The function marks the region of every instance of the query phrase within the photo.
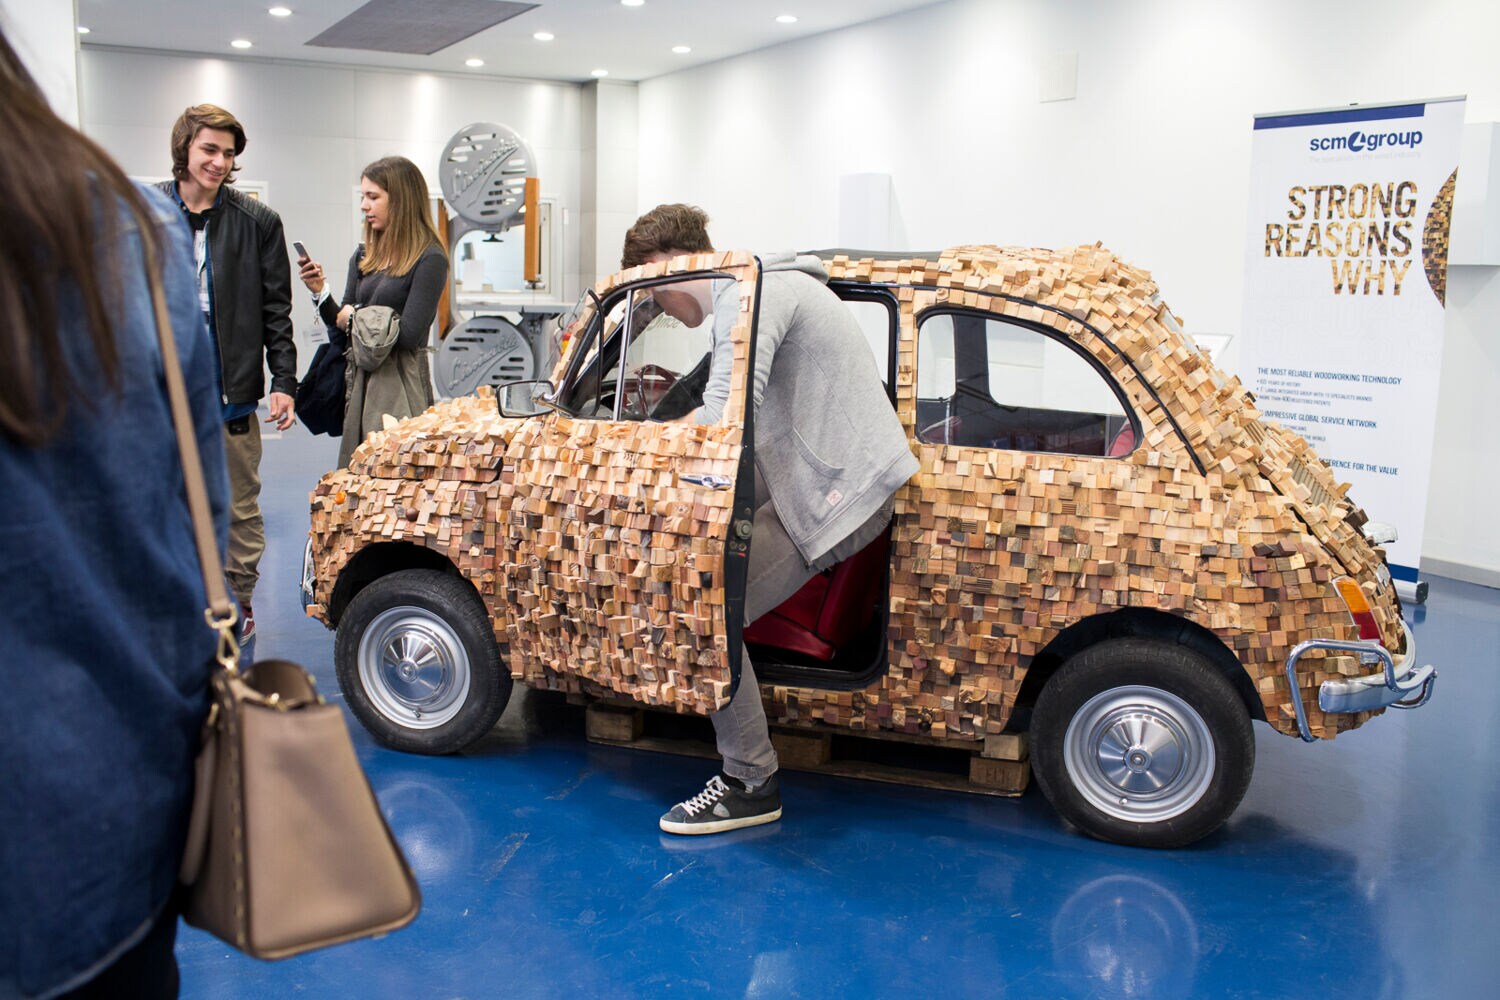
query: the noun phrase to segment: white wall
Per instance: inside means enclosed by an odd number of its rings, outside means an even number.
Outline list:
[[[75,11],[73,3],[39,3],[34,0],[0,0],[0,26],[32,76],[46,95],[54,113],[76,127],[79,122],[78,67],[77,63],[78,43]]]
[[[439,188],[437,166],[449,137],[464,125],[485,120],[510,125],[529,143],[538,165],[542,196],[558,198],[553,231],[562,241],[565,275],[556,296],[570,301],[579,290],[577,227],[561,225],[565,209],[571,222],[579,199],[580,89],[575,85],[253,60],[171,55],[84,47],[80,60],[84,131],[106,148],[132,176],[170,175],[169,129],[185,107],[205,101],[225,106],[242,122],[249,137],[238,178],[268,183],[267,201],[283,218],[287,240],[303,240],[312,255],[324,263],[338,295],[358,236],[353,192],[363,166],[384,155],[403,154],[419,165],[431,189]],[[305,334],[316,325],[313,308],[294,272],[294,323],[299,333],[299,364],[304,368],[311,356]]]
[[[597,277],[618,271],[625,232],[638,217],[636,177],[638,124],[637,111],[637,85],[599,80],[583,86],[583,150],[581,168],[581,199],[579,217],[581,274]]]
[[[1500,267],[1449,267],[1444,352],[1423,552],[1424,568],[1500,588],[1500,522],[1494,513],[1500,492]]]
[[[1500,63],[1492,52],[1500,31],[1500,5],[1488,0],[1372,0],[1353,6],[1319,0],[1265,0],[1235,4],[1182,0],[959,0],[644,82],[639,89],[640,149],[638,180],[641,209],[666,201],[696,202],[710,213],[716,245],[770,250],[838,244],[839,177],[866,171],[892,175],[897,228],[915,250],[969,242],[1054,246],[1098,241],[1152,271],[1190,332],[1238,333],[1253,113],[1466,94],[1468,121],[1500,120]],[[1500,495],[1500,283],[1494,268],[1468,268],[1450,273],[1447,341],[1423,556],[1500,585],[1500,532],[1489,515],[1490,499]],[[1041,69],[1078,53],[1077,99],[1047,103],[1038,101]],[[1231,370],[1238,362],[1237,338],[1222,358]]]

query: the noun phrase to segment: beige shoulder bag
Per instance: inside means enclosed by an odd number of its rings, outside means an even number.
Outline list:
[[[219,638],[212,684],[213,699],[196,768],[196,785],[186,852],[179,877],[187,888],[184,919],[254,957],[270,960],[397,929],[414,920],[421,906],[420,891],[357,760],[340,707],[325,703],[302,666],[283,660],[262,661],[240,672],[235,610],[227,594],[184,382],[153,249],[146,245],[146,262],[166,380],[207,599],[206,621]]]

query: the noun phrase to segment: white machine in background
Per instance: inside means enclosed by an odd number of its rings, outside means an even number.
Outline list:
[[[534,158],[524,140],[507,126],[477,122],[458,131],[446,145],[438,170],[443,198],[454,213],[449,225],[450,299],[455,315],[473,313],[440,340],[432,370],[436,391],[444,398],[470,394],[480,387],[545,376],[554,355],[553,320],[568,308],[564,303],[539,299],[544,237],[550,242],[538,196],[539,187]],[[518,287],[493,289],[485,277],[485,260],[475,252],[476,241],[463,242],[465,235],[484,233],[488,244],[518,224],[524,227],[524,261]]]

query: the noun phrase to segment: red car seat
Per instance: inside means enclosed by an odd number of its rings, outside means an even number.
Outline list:
[[[831,661],[841,649],[871,624],[877,611],[876,599],[884,584],[889,555],[889,532],[884,532],[862,550],[830,569],[816,575],[786,601],[747,626],[743,635],[745,642],[802,655],[825,662]]]
[[[1108,457],[1122,457],[1130,454],[1135,448],[1136,442],[1134,428],[1127,423],[1118,433],[1112,442],[1107,453]]]

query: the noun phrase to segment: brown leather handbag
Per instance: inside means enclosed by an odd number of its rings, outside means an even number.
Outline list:
[[[237,614],[227,594],[183,378],[152,248],[147,244],[146,258],[159,342],[207,599],[206,621],[219,638],[212,684],[213,699],[196,768],[195,795],[180,879],[186,888],[184,919],[254,957],[270,960],[397,929],[413,921],[421,907],[420,890],[357,760],[340,707],[325,703],[304,668],[284,660],[262,661],[243,671],[238,668]]]

